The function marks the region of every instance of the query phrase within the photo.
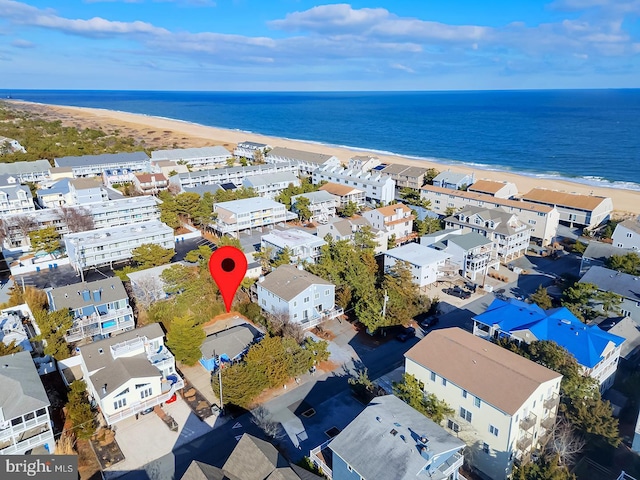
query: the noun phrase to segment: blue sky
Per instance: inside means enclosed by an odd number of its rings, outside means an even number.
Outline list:
[[[55,89],[231,90],[293,91],[344,90],[447,90],[573,88],[640,88],[640,0],[385,0],[338,3],[295,0],[0,0],[0,88]]]

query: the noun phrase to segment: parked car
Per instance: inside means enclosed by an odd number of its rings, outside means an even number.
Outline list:
[[[454,296],[458,298],[465,299],[467,299],[471,297],[471,293],[466,290],[463,289],[458,286],[453,286],[455,287],[443,289],[443,292],[448,295]]]
[[[432,327],[438,324],[439,322],[439,317],[435,316],[431,316],[424,319],[419,322],[419,324],[423,329],[427,329]]]
[[[402,342],[405,342],[414,337],[415,337],[416,333],[415,328],[411,327],[406,327],[403,331],[396,336],[396,339]]]

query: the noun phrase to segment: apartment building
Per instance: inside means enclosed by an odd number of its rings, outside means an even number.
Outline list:
[[[214,214],[217,214],[213,227],[216,232],[220,235],[228,234],[236,237],[241,231],[270,226],[279,223],[295,219],[298,216],[288,211],[285,205],[270,199],[261,197],[257,197],[217,203],[214,206]]]
[[[224,146],[209,146],[205,147],[177,149],[158,150],[151,152],[151,161],[166,161],[166,160],[184,163],[193,169],[200,169],[213,168],[227,165],[227,160],[232,158],[232,154]]]
[[[312,192],[291,196],[292,211],[297,212],[296,204],[299,199],[306,198],[309,202],[308,207],[311,213],[310,221],[312,222],[327,223],[330,217],[335,217],[337,208],[340,203],[339,197],[323,190]]]
[[[55,167],[70,167],[74,177],[99,176],[106,170],[122,170],[128,173],[133,172],[150,172],[150,160],[146,153],[141,150],[136,152],[75,156],[70,156],[54,159]]]
[[[432,181],[433,186],[440,187],[452,190],[459,190],[472,185],[475,181],[475,175],[461,172],[453,172],[448,170],[438,174]]]
[[[8,175],[16,178],[18,183],[32,182],[36,183],[45,181],[51,179],[51,166],[48,160],[38,160],[34,161],[24,161],[9,163],[0,163],[0,176]]]
[[[252,188],[259,196],[271,199],[275,198],[278,195],[284,190],[291,185],[298,188],[300,185],[300,180],[293,172],[275,172],[273,173],[268,173],[258,176],[253,176],[247,177],[243,180],[242,185],[247,188]]]
[[[50,413],[50,402],[43,386],[32,358],[30,352],[24,351],[0,357],[0,383],[2,387],[0,391],[0,455],[24,455],[28,453],[45,455],[55,453],[55,441]]]
[[[611,198],[591,195],[584,195],[540,188],[535,188],[522,195],[522,200],[529,202],[556,208],[560,216],[559,220],[571,226],[578,226],[590,229],[594,228],[609,220],[611,214],[613,210],[613,203]]]
[[[132,250],[144,244],[155,244],[168,249],[175,249],[174,230],[158,220],[154,220],[125,226],[98,229],[87,232],[68,234],[63,237],[65,247],[71,264],[78,273],[92,267],[108,265],[132,259]]]
[[[518,194],[517,186],[511,182],[480,179],[467,188],[467,192],[479,193],[492,196],[497,198],[510,199],[514,197]]]
[[[424,387],[424,391],[444,401],[455,411],[454,415],[446,420],[446,429],[466,443],[465,461],[490,479],[503,480],[509,478],[515,463],[527,463],[536,448],[549,433],[555,424],[559,401],[561,375],[499,346],[458,328],[447,328],[432,331],[405,354],[405,372],[414,376]]]
[[[139,173],[133,175],[133,185],[137,192],[141,193],[143,195],[156,195],[162,191],[168,190],[169,182],[167,178],[161,173]]]
[[[424,183],[424,177],[428,170],[428,169],[420,167],[409,166],[398,164],[391,164],[381,169],[380,172],[390,176],[396,181],[396,188],[406,188],[419,189]]]
[[[379,202],[385,204],[393,203],[395,196],[395,190],[396,184],[392,177],[374,170],[365,172],[357,170],[345,169],[339,166],[324,166],[314,171],[312,175],[312,182],[317,185],[324,181],[352,187],[364,191],[366,199],[373,202]]]
[[[451,216],[444,218],[445,228],[450,229],[460,229],[464,232],[475,232],[489,239],[493,242],[498,258],[501,262],[506,263],[524,256],[530,244],[531,228],[520,220],[517,215],[508,213],[500,208],[487,208],[468,206]]]
[[[275,163],[294,162],[298,165],[300,175],[307,176],[311,175],[316,169],[324,167],[333,167],[341,165],[340,160],[336,157],[332,155],[323,154],[281,147],[275,147],[265,155],[264,161],[271,164]]]
[[[403,204],[397,203],[394,204],[363,212],[362,216],[369,221],[374,228],[380,230],[384,231],[389,239],[394,237],[396,245],[400,245],[409,241],[417,236],[412,232],[414,216],[410,208]]]
[[[640,326],[640,302],[638,296],[640,288],[638,276],[612,270],[600,265],[593,265],[586,271],[578,283],[585,283],[594,285],[601,292],[608,292],[613,293],[619,296],[621,301],[616,307],[619,312],[622,316],[629,317]],[[602,308],[598,301],[594,299],[590,302],[597,308]]]
[[[346,218],[336,217],[330,218],[326,224],[319,224],[316,229],[318,238],[324,238],[328,235],[335,241],[345,240],[351,243],[355,242],[357,233],[363,231],[363,229],[369,229],[372,233],[375,246],[374,250],[376,254],[383,252],[387,250],[387,235],[385,231],[373,228],[370,222],[361,216],[356,215],[350,218]]]
[[[352,203],[360,207],[364,206],[366,198],[364,190],[362,190],[342,184],[328,182],[321,185],[318,190],[320,191],[324,191],[339,198],[339,203],[338,207],[343,207],[350,203]]]
[[[429,286],[438,281],[440,275],[451,255],[418,243],[409,243],[386,251],[384,255],[384,264],[385,272],[392,268],[398,262],[405,262],[409,267],[411,271],[413,281],[421,290]]]
[[[272,259],[277,258],[286,248],[290,253],[291,264],[300,263],[304,262],[315,263],[317,259],[321,256],[321,248],[328,243],[317,236],[300,229],[275,230],[275,229],[261,237],[261,248],[270,249]]]
[[[130,330],[135,327],[133,312],[129,303],[129,299],[122,282],[119,278],[113,277],[91,282],[84,282],[63,287],[54,288],[47,291],[47,295],[50,311],[69,310],[73,317],[73,324],[64,337],[67,342],[75,342],[87,338],[98,340]]]
[[[17,184],[15,182],[0,184],[0,217],[3,217],[14,214],[23,214],[36,211],[32,195],[29,187]]]
[[[174,357],[164,344],[164,333],[158,323],[129,331],[116,336],[79,347],[83,379],[86,383],[90,400],[97,404],[108,425],[113,425],[119,421],[136,415],[143,411],[164,403],[184,387],[184,381],[176,371]]]
[[[290,172],[297,176],[299,171],[297,162],[290,161],[272,164],[265,164],[242,167],[229,167],[181,173],[170,177],[170,184],[175,185],[181,189],[203,185],[209,185],[231,183],[237,185],[241,185],[245,178],[280,172]]]
[[[575,357],[584,374],[597,380],[603,392],[613,385],[621,351],[621,346],[625,339],[602,330],[596,325],[587,326],[565,307],[545,310],[536,305],[513,299],[506,301],[495,299],[484,312],[474,317],[474,334],[488,340],[499,337],[507,337],[520,342],[528,343],[545,340],[552,341],[564,348]]]
[[[531,227],[531,237],[539,242],[544,246],[551,243],[557,232],[560,216],[558,211],[555,207],[522,201],[498,198],[485,194],[444,188],[431,185],[421,187],[421,199],[431,202],[431,210],[441,215],[449,215],[454,212],[470,206],[485,208],[501,208],[508,213],[517,215],[520,220]]]
[[[627,219],[617,224],[612,236],[613,245],[616,247],[636,250],[636,251],[640,249],[640,218],[638,217],[631,219]]]
[[[239,143],[238,143],[233,153],[235,158],[246,158],[254,161],[254,156],[257,151],[261,151],[263,159],[265,154],[273,147],[267,144],[248,141],[244,141]]]
[[[381,163],[378,157],[369,155],[357,155],[350,158],[348,164],[348,168],[351,169],[363,171],[369,171],[381,165]]]

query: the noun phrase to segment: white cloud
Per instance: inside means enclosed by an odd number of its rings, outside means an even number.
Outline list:
[[[13,47],[20,48],[24,49],[33,48],[36,46],[34,43],[24,39],[16,39],[10,43]]]
[[[415,69],[414,71],[412,68],[402,64],[396,63],[394,63],[389,66],[392,68],[398,70],[404,71],[408,73],[415,73]]]

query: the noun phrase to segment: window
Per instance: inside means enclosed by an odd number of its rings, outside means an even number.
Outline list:
[[[115,401],[114,402],[114,409],[116,409],[116,410],[125,406],[126,406],[126,398],[122,398]]]
[[[627,238],[632,238],[632,233],[628,233],[626,234]]]
[[[467,396],[468,392],[466,390],[462,390],[462,396],[463,398],[467,398]]]
[[[445,386],[447,385],[447,380],[444,378],[442,378],[442,385]]]
[[[481,403],[481,399],[479,397],[475,397],[474,400],[474,406],[476,407],[480,407]]]
[[[464,419],[469,422],[473,421],[472,420],[472,413],[464,408],[462,407],[460,407],[460,417]]]
[[[347,470],[350,472],[352,472],[352,467],[349,465],[347,465]]]
[[[431,372],[430,375],[430,377],[431,381],[435,381],[436,380],[436,376],[435,372]]]
[[[309,303],[310,299],[310,297],[305,297],[303,300],[304,303]]]
[[[318,299],[320,298],[320,294],[319,293],[315,293],[314,298],[314,299]]]
[[[499,429],[496,427],[492,425],[490,425],[489,428],[489,432],[493,435],[497,437],[499,434]]]
[[[328,296],[330,293],[330,289],[326,289],[325,292],[325,296]]]
[[[140,392],[140,395],[141,399],[144,399],[152,395],[152,388],[146,388]]]
[[[451,420],[448,420],[447,425],[448,428],[453,431],[457,433],[460,429],[459,425]]]
[[[483,448],[482,446],[483,452],[484,452],[488,454],[490,453],[490,448],[488,444],[487,443],[483,443]]]

